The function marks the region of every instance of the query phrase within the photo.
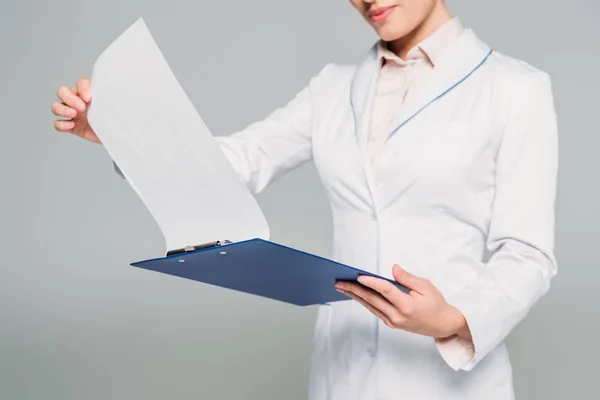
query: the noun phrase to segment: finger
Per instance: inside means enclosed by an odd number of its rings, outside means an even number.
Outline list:
[[[430,288],[430,284],[428,280],[412,275],[398,265],[396,263],[393,267],[392,272],[395,280],[400,283],[414,291],[423,294]]]
[[[347,282],[341,282],[335,286],[349,292],[350,292],[360,297],[379,310],[387,316],[391,320],[395,320],[399,313],[398,309],[379,293],[369,288],[357,283]]]
[[[401,304],[406,300],[407,294],[403,292],[392,283],[387,280],[365,275],[361,275],[363,276],[359,276],[358,281],[363,285],[369,288],[378,293],[385,298],[391,303],[396,305]]]
[[[77,110],[64,104],[64,103],[55,102],[54,104],[53,102],[51,109],[53,113],[54,114],[60,117],[71,118],[75,118],[77,115]]]
[[[74,121],[62,120],[58,120],[54,122],[54,126],[57,131],[66,132],[71,132],[75,125]]]
[[[76,109],[77,111],[84,112],[86,108],[84,101],[76,94],[76,90],[65,86],[63,86],[58,89],[57,95],[60,100],[68,106]]]
[[[90,102],[91,100],[91,92],[90,88],[91,80],[88,78],[82,78],[77,81],[76,86],[79,93],[82,99],[86,102]]]
[[[343,289],[336,289],[340,292],[350,297],[361,304],[365,307],[372,313],[383,321],[387,326],[392,326],[391,320],[380,310],[375,307],[366,301],[362,298],[351,292]]]

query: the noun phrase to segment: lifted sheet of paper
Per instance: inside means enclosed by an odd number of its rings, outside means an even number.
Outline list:
[[[89,122],[110,155],[157,222],[165,238],[167,250],[227,239],[235,242],[255,238],[269,239],[269,229],[264,216],[251,192],[236,173],[175,77],[141,17],[106,49],[95,63],[92,76],[92,100],[88,113]]]

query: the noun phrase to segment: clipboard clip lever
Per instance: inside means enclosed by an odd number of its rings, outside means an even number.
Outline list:
[[[229,240],[218,240],[220,241],[215,241],[197,245],[189,245],[183,248],[171,250],[167,251],[167,256],[178,254],[191,252],[203,249],[218,247],[223,245],[233,243]]]

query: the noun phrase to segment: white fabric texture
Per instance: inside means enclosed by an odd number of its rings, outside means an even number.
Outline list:
[[[328,64],[289,102],[262,120],[229,136],[217,137],[226,156],[253,192],[258,193],[277,178],[312,158],[331,204],[334,231],[332,259],[390,278],[392,264],[398,263],[410,273],[429,279],[465,316],[472,333],[475,353],[467,364],[450,367],[433,339],[390,328],[354,300],[320,306],[315,330],[310,372],[310,399],[386,399],[407,398],[430,399],[506,400],[514,398],[510,362],[503,340],[547,290],[558,268],[554,254],[554,211],[558,156],[558,132],[549,75],[523,62],[491,50],[467,28],[449,47],[408,102],[403,105],[378,152],[378,162],[371,164],[368,149],[371,112],[376,90],[375,77],[380,68],[376,43],[359,65]]]

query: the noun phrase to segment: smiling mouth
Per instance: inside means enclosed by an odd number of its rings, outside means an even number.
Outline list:
[[[372,10],[368,13],[368,18],[374,22],[381,22],[385,20],[393,11],[396,7],[397,6],[391,6],[387,7],[383,7],[379,8]]]

